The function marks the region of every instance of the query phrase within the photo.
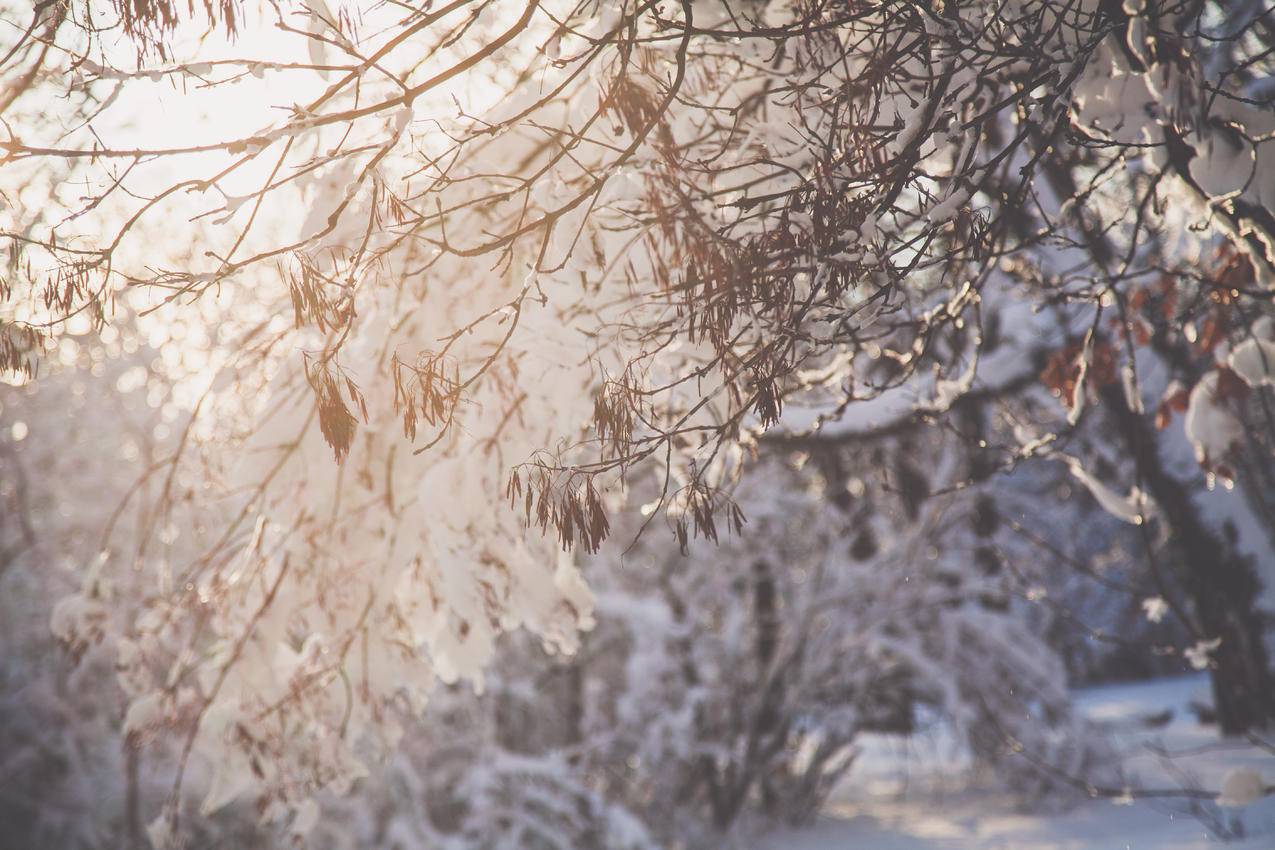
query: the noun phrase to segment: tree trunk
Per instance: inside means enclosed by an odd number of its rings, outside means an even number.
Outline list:
[[[1146,419],[1129,410],[1120,387],[1109,386],[1100,390],[1107,408],[1115,413],[1128,447],[1133,454],[1140,483],[1157,504],[1167,525],[1179,568],[1179,580],[1192,605],[1204,639],[1220,639],[1221,643],[1211,654],[1210,672],[1219,727],[1224,734],[1233,735],[1268,726],[1275,720],[1275,677],[1271,672],[1264,642],[1264,616],[1255,607],[1260,588],[1252,563],[1223,535],[1203,522],[1188,485],[1166,472],[1158,451],[1158,434]]]

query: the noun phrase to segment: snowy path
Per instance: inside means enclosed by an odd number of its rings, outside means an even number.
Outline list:
[[[1275,850],[1275,799],[1242,809],[1222,809],[1208,804],[1205,817],[1221,818],[1224,826],[1240,825],[1244,838],[1223,843],[1181,800],[1145,800],[1123,805],[1106,800],[1083,803],[1064,812],[1020,812],[1006,795],[971,789],[970,773],[940,734],[906,740],[878,735],[865,743],[865,752],[843,788],[833,796],[820,820],[809,829],[776,831],[757,842],[757,850],[1197,850],[1224,847],[1234,850]],[[1090,718],[1109,727],[1127,755],[1129,775],[1139,778],[1141,787],[1177,788],[1185,782],[1216,789],[1227,770],[1251,765],[1272,782],[1275,759],[1244,744],[1220,741],[1212,728],[1199,725],[1188,706],[1192,699],[1207,699],[1207,678],[1193,676],[1152,682],[1096,688],[1080,694],[1077,701]],[[1136,720],[1168,709],[1173,709],[1173,720],[1161,729],[1145,730]],[[1179,754],[1169,770],[1181,771],[1176,780],[1152,746]]]

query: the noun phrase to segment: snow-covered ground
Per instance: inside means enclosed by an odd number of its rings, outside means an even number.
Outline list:
[[[1190,801],[1173,798],[1114,802],[1108,799],[1086,801],[1058,811],[1026,810],[1006,795],[981,789],[949,738],[940,730],[908,739],[876,735],[864,742],[863,756],[817,822],[807,829],[775,831],[757,842],[757,850],[1192,850],[1225,846],[1237,850],[1275,849],[1275,798],[1242,808],[1222,808],[1206,802],[1193,813]],[[1224,776],[1236,768],[1250,767],[1262,773],[1266,784],[1275,783],[1275,757],[1243,742],[1220,740],[1214,727],[1200,725],[1190,708],[1191,702],[1209,703],[1207,677],[1191,676],[1142,683],[1106,686],[1081,692],[1077,700],[1088,717],[1105,728],[1124,755],[1131,786],[1144,789],[1219,788]],[[1169,710],[1173,712],[1169,723],[1150,728],[1145,719]]]

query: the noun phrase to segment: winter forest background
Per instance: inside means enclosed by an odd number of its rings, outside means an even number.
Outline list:
[[[1272,847],[1275,831],[1275,3],[1255,0],[0,0],[0,848],[607,848],[1125,848]]]

